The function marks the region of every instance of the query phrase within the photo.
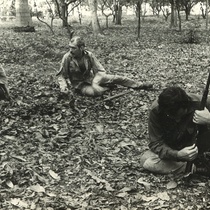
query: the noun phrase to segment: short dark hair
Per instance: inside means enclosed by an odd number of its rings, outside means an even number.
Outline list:
[[[161,112],[165,112],[172,115],[176,114],[179,109],[182,108],[188,108],[190,103],[190,98],[187,94],[182,88],[173,86],[174,87],[169,87],[163,90],[158,99],[159,109]]]

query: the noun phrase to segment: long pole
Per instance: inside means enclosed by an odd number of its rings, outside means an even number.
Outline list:
[[[137,3],[138,19],[138,38],[137,36],[138,40],[140,38],[140,34],[141,20],[141,2],[140,1],[142,0],[139,0]]]
[[[208,30],[208,12],[209,4],[209,0],[206,0],[206,30]]]

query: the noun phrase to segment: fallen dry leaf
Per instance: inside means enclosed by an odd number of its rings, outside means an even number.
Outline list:
[[[14,198],[12,199],[11,200],[11,204],[18,207],[23,208],[28,208],[28,204],[20,199],[21,198]]]
[[[37,185],[33,185],[28,188],[31,189],[33,191],[38,193],[45,192],[45,188],[43,187],[38,184]]]
[[[60,180],[60,176],[58,174],[51,170],[49,170],[49,172],[50,176],[56,180]]]
[[[157,197],[161,199],[161,200],[168,201],[170,200],[170,198],[167,192],[159,192],[158,194],[157,192]]]
[[[171,182],[168,182],[166,187],[168,188],[166,189],[172,189],[176,188],[178,184],[176,183],[178,182],[173,181],[169,181]]]

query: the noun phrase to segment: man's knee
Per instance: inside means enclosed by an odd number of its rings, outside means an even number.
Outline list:
[[[93,96],[91,97],[95,96],[99,96],[103,94],[105,90],[104,88],[99,86],[94,86],[95,85],[91,86],[86,86],[81,89],[81,93],[88,96]]]
[[[102,83],[104,78],[106,77],[106,74],[104,73],[97,73],[94,78],[92,82],[94,84],[98,85]]]
[[[92,86],[86,86],[81,89],[81,93],[84,95],[91,96],[95,96],[95,92]]]
[[[161,170],[157,164],[158,163],[160,159],[159,159],[158,155],[157,155],[151,151],[150,150],[146,150],[148,151],[144,152],[140,159],[140,166],[144,168],[145,170],[155,173],[160,173],[160,169]]]
[[[149,150],[148,150],[144,152],[140,159],[140,166],[143,167],[143,166],[146,161],[147,160],[152,157],[156,156],[156,154],[155,154]]]
[[[185,170],[186,164],[185,162],[178,162],[170,160],[163,160],[158,157],[158,155],[149,150],[142,155],[141,160],[141,165],[144,169],[149,171],[153,173],[164,174],[174,174],[172,173],[178,174],[182,173]]]

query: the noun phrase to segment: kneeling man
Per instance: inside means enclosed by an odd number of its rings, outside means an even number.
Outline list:
[[[207,100],[206,108],[204,110],[198,111],[201,99],[200,95],[191,94],[187,94],[184,90],[179,87],[170,87],[163,90],[163,91],[152,105],[149,116],[149,150],[144,153],[141,158],[141,165],[147,170],[155,173],[164,174],[168,174],[172,173],[176,174],[180,173],[184,173],[187,161],[193,161],[194,163],[192,172],[210,176],[210,158],[206,162],[207,155],[210,150],[210,132],[208,129],[203,132],[199,132],[196,146],[194,143],[192,136],[193,136],[197,125],[210,125],[210,100]]]

